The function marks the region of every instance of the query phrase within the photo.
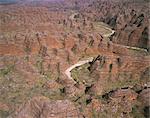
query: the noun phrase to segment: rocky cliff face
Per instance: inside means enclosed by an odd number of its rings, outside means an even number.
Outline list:
[[[4,118],[8,117],[13,118],[54,118],[52,117],[61,118],[67,117],[74,118],[104,118],[104,117],[108,118],[112,117],[129,118],[140,116],[139,118],[148,117],[148,112],[149,106],[148,102],[149,98],[148,94],[149,90],[149,55],[146,49],[149,49],[148,40],[148,10],[146,2],[134,1],[125,1],[123,2],[111,0],[98,0],[96,1],[90,0],[84,4],[86,0],[75,0],[68,1],[60,2],[61,3],[45,1],[46,2],[23,1],[16,4],[6,5],[0,5],[0,87],[0,117]],[[82,60],[86,60],[91,57],[95,58],[90,62],[72,69],[71,72],[72,80],[67,76],[65,72],[70,67]],[[114,29],[115,34],[112,33]]]

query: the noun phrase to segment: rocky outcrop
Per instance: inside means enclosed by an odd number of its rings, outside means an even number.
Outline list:
[[[149,94],[150,92],[150,88],[149,88],[142,90],[140,94],[139,93],[139,98],[142,102],[143,101],[144,106],[150,106],[149,100],[150,98]]]
[[[44,97],[40,96],[42,97],[37,97],[33,98],[20,107],[20,108],[16,113],[13,118],[55,118],[53,117],[58,118],[70,117],[73,118],[79,118],[82,116],[79,113],[78,109],[75,107],[73,103],[68,100],[64,100],[50,101],[48,98]]]
[[[136,1],[127,1],[129,0],[124,1],[106,0],[108,1],[98,0],[96,1],[90,2],[88,3],[90,4],[85,7],[83,7],[84,11],[89,13],[88,16],[89,17],[92,19],[92,18],[96,21],[101,21],[106,23],[114,29],[116,30],[116,34],[113,37],[112,41],[115,43],[131,46],[139,47],[147,49],[149,49],[148,30],[148,17],[149,17],[147,13],[148,13],[148,8],[147,3],[148,2],[140,0],[135,2]]]

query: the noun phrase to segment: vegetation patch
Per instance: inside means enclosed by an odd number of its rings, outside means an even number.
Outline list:
[[[13,71],[15,66],[13,65],[7,65],[9,66],[4,67],[6,68],[0,69],[0,77],[3,77],[9,74]]]
[[[9,112],[8,111],[0,110],[0,116],[1,118],[5,118],[9,116]]]

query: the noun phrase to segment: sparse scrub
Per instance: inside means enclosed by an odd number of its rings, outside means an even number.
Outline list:
[[[6,68],[0,69],[0,76],[4,77],[11,73],[14,69],[15,66],[13,65],[7,65],[9,66],[4,67]]]
[[[145,118],[143,114],[142,113],[140,106],[136,105],[135,104],[132,108],[132,111],[130,113],[133,118]]]
[[[75,55],[77,52],[77,44],[73,44],[75,45],[71,48],[71,50]]]
[[[36,63],[36,66],[39,71],[40,74],[44,75],[44,69],[43,64],[43,60],[40,56]]]
[[[90,29],[93,30],[94,30],[94,26],[93,23],[90,23]]]
[[[0,110],[0,116],[1,118],[5,118],[9,116],[10,113],[7,111]]]

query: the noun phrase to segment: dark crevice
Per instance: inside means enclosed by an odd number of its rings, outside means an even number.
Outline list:
[[[142,33],[140,40],[140,47],[143,48],[148,49],[148,44],[149,38],[148,31],[148,27],[145,27]]]
[[[92,100],[91,98],[90,98],[86,100],[86,105],[90,104]]]
[[[66,94],[66,88],[64,87],[60,89],[60,93],[64,95]]]
[[[85,94],[87,94],[89,92],[93,85],[89,85],[91,86],[87,86],[85,89]]]
[[[78,97],[78,98],[73,101],[76,102],[82,97]]]
[[[129,87],[122,87],[124,88],[120,88],[123,89],[129,89]]]
[[[145,118],[150,118],[150,106],[145,106],[143,110],[144,110],[144,114]]]
[[[117,90],[113,90],[109,91],[109,92],[102,95],[102,97],[104,100],[108,100],[109,98],[112,94],[113,93]]]
[[[111,73],[112,72],[113,64],[110,64],[109,67],[109,72]]]

